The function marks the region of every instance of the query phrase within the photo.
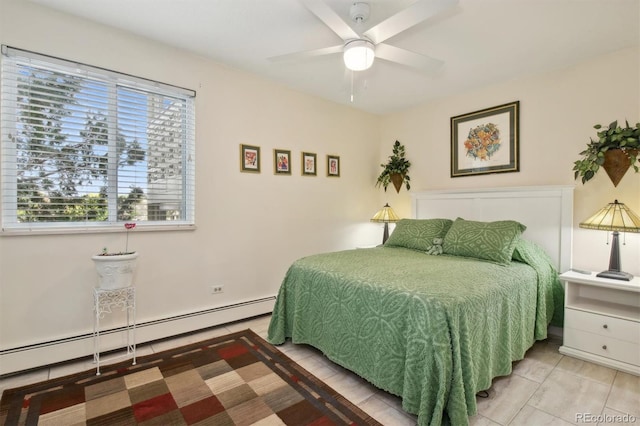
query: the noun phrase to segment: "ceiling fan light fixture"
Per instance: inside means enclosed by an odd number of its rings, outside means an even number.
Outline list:
[[[370,68],[373,63],[375,56],[374,44],[368,40],[360,39],[352,40],[345,44],[343,58],[347,68],[354,71],[361,71]]]

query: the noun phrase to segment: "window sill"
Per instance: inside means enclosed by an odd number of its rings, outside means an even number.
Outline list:
[[[33,227],[27,229],[23,228],[3,228],[0,232],[0,237],[39,235],[96,234],[109,233],[122,233],[126,232],[123,222],[117,224],[85,225],[51,226]],[[135,233],[142,232],[188,231],[192,231],[196,229],[195,224],[189,224],[185,223],[179,224],[160,224],[154,223],[144,224],[139,222],[135,222],[136,224]]]

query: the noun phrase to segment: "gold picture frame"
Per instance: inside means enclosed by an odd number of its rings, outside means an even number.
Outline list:
[[[304,176],[317,176],[317,157],[316,153],[302,152],[301,155],[301,174]]]
[[[330,177],[340,177],[340,157],[335,155],[327,155],[327,176]]]
[[[279,175],[291,175],[291,150],[274,149],[274,174]]]
[[[455,177],[495,173],[514,172],[519,172],[519,101],[509,103],[457,116],[451,118],[451,177]]]
[[[240,144],[240,166],[241,172],[260,173],[260,147],[250,145]]]

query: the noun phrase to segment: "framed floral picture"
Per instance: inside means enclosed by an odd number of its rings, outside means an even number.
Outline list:
[[[317,157],[316,153],[302,152],[301,157],[302,168],[301,172],[303,176],[316,176],[317,174],[316,165]]]
[[[288,150],[274,149],[274,173],[278,175],[291,175],[291,152]]]
[[[331,155],[327,155],[327,176],[332,177],[340,177],[340,158],[339,156]]]
[[[509,103],[457,116],[451,118],[451,177],[455,177],[519,171],[519,101]]]
[[[247,172],[260,173],[260,147],[242,144],[240,146],[240,164],[241,172]]]

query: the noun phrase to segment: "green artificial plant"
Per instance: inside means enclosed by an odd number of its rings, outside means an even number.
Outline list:
[[[385,164],[381,164],[383,170],[377,179],[376,187],[382,186],[386,192],[389,183],[395,179],[394,185],[398,193],[403,183],[408,191],[410,188],[410,177],[408,173],[411,163],[405,157],[405,147],[400,142],[396,140],[393,146],[393,155],[389,156],[389,161]]]
[[[591,142],[587,144],[587,148],[579,154],[583,157],[574,162],[574,179],[581,178],[583,184],[593,178],[598,171],[605,163],[605,155],[608,151],[616,149],[622,150],[628,159],[630,165],[637,173],[640,169],[639,167],[640,159],[638,155],[640,148],[640,122],[633,127],[626,121],[625,127],[619,126],[617,121],[613,121],[607,128],[599,124],[593,126],[597,131],[598,140],[591,138]]]

